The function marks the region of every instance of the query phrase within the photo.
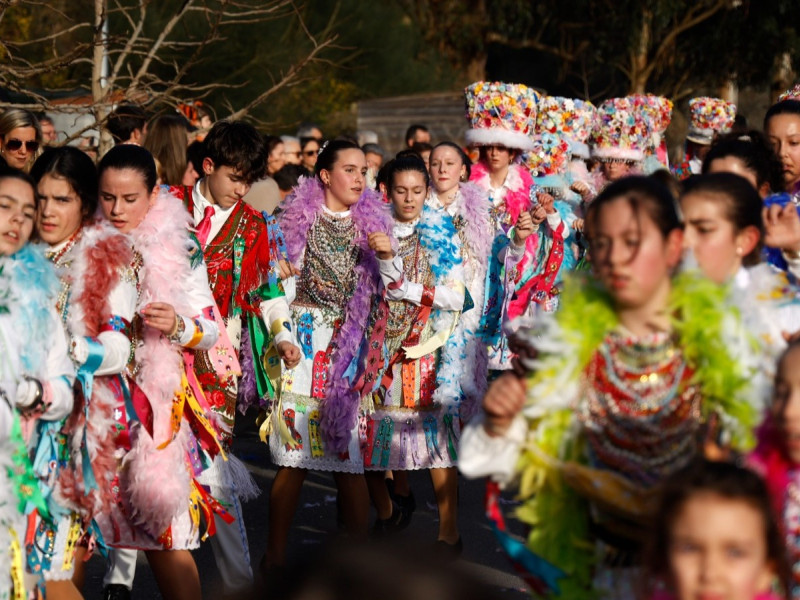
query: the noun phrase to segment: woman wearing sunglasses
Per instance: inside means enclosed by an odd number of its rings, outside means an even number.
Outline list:
[[[22,109],[9,109],[0,116],[0,155],[10,167],[28,172],[36,157],[42,140],[41,127],[36,117],[29,111]]]
[[[301,151],[301,165],[309,172],[309,176],[313,176],[318,155],[320,148],[320,142],[316,138],[310,137],[304,137],[300,139]]]

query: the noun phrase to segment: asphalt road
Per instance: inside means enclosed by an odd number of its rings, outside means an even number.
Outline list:
[[[484,482],[470,481],[461,478],[459,485],[459,521],[464,547],[463,556],[451,566],[454,577],[472,578],[487,585],[492,593],[480,597],[508,599],[529,598],[523,582],[517,577],[497,545],[483,513]],[[289,558],[291,564],[304,564],[310,555],[319,554],[336,534],[335,486],[331,475],[323,473],[309,473],[305,483],[289,543]],[[245,462],[262,491],[262,496],[243,506],[252,562],[257,564],[264,552],[267,532],[268,492],[276,470],[270,461],[267,446],[257,439],[251,418],[243,418],[237,425],[237,436],[234,446],[234,453]],[[397,547],[422,551],[430,547],[436,539],[437,513],[432,487],[427,472],[410,472],[409,479],[417,500],[417,508],[409,527],[394,538]],[[194,554],[199,569],[204,599],[217,599],[223,596],[218,572],[210,545],[206,542]],[[133,600],[161,598],[144,555],[140,553],[132,596]],[[106,564],[100,556],[90,559],[84,593],[86,600],[102,600],[102,577]],[[513,507],[509,499],[504,508],[508,517]],[[269,590],[261,597],[270,597]],[[302,570],[297,577],[304,577]]]

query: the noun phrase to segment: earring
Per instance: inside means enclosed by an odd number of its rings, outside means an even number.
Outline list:
[[[736,252],[737,256],[741,256],[743,252],[743,250],[741,247],[737,247],[736,250]]]

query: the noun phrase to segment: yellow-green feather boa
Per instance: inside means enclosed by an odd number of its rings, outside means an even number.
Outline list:
[[[611,299],[596,281],[584,274],[577,274],[566,281],[560,311],[553,317],[546,317],[530,332],[540,355],[533,364],[535,370],[529,381],[528,402],[524,411],[529,423],[530,432],[517,465],[522,503],[517,516],[532,527],[528,540],[529,549],[568,573],[560,583],[561,597],[575,599],[595,597],[591,587],[594,553],[594,545],[589,535],[589,516],[587,502],[563,482],[559,466],[564,461],[585,462],[585,455],[579,428],[574,416],[572,404],[580,392],[581,375],[603,340],[619,324]],[[739,314],[727,299],[729,290],[693,273],[684,273],[674,278],[669,303],[674,335],[687,360],[695,371],[694,380],[703,394],[703,415],[718,414],[733,447],[744,450],[752,446],[757,414],[747,396],[751,359],[755,355],[753,343],[742,327]]]

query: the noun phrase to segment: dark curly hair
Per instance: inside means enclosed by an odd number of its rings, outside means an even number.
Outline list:
[[[238,171],[247,183],[251,184],[256,181],[263,178],[266,174],[268,151],[263,136],[251,125],[243,121],[222,120],[215,123],[204,139],[205,156],[211,159],[216,167],[230,167]]]

